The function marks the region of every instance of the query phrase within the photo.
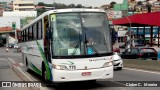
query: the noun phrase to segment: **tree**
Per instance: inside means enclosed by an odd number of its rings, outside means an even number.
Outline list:
[[[137,5],[142,5],[142,1],[138,1],[140,2],[137,2]]]
[[[42,9],[37,9],[37,12],[38,16],[45,12],[46,11],[43,7]]]
[[[80,4],[79,4],[75,7],[77,8],[81,8],[84,7]]]
[[[111,7],[112,8],[115,6],[113,5],[117,3],[113,1],[113,2],[110,3]]]
[[[42,2],[39,2],[38,4],[39,6],[43,6],[46,5]]]
[[[148,12],[151,12],[151,9],[152,5],[148,3],[147,3],[146,7],[147,7]]]
[[[67,8],[75,8],[75,4],[71,4],[67,6],[69,7]]]

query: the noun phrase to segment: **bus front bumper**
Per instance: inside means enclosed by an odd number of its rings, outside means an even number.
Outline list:
[[[83,81],[92,80],[107,79],[113,78],[113,66],[111,66],[109,67],[96,69],[84,70],[71,70],[73,71],[66,70],[62,70],[52,69],[53,80],[51,81],[56,82],[63,82],[78,81]]]

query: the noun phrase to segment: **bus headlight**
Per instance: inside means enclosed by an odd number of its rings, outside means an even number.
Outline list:
[[[54,69],[63,70],[68,70],[68,68],[64,65],[57,65],[53,64],[52,66]]]
[[[111,62],[107,62],[102,66],[105,67],[109,67],[113,65],[113,61],[109,61]]]

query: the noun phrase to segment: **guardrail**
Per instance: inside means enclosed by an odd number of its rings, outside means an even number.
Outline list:
[[[123,59],[124,65],[124,67],[135,68],[149,70],[156,71],[160,71],[160,61],[154,60],[142,60],[138,59],[140,60],[130,59]]]

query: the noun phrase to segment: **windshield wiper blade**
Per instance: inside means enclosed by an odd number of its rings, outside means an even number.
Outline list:
[[[75,55],[79,46],[80,44],[81,46],[81,39],[80,42],[79,40],[74,48],[75,48],[73,51],[72,55]]]
[[[80,44],[80,49],[81,47],[81,41],[82,41],[80,37],[80,30],[79,32],[79,40],[74,48],[75,48],[73,51],[72,55],[75,55]]]

